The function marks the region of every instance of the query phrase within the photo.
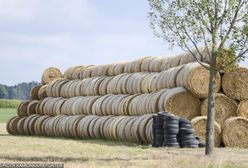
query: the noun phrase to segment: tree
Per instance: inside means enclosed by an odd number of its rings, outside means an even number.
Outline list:
[[[0,84],[0,99],[8,98],[8,92],[5,85]]]
[[[248,51],[248,0],[149,0],[150,10],[149,14],[150,22],[156,36],[170,43],[171,46],[178,46],[182,49],[192,54],[193,56],[199,63],[210,71],[208,103],[208,114],[206,140],[206,147],[205,154],[208,155],[213,153],[214,147],[214,133],[215,103],[214,91],[215,87],[215,81],[217,72],[245,58],[245,55]],[[207,55],[210,59],[209,66],[206,66],[199,61],[193,51],[194,50],[203,57],[205,55],[199,47],[204,47]],[[217,63],[221,57],[221,53],[227,48],[232,54],[230,56],[222,57],[221,66],[217,66]]]

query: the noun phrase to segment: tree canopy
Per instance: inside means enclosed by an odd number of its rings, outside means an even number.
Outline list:
[[[232,58],[228,58],[222,68],[240,60],[244,59],[245,55],[248,51],[248,0],[149,0],[150,8],[149,16],[151,25],[155,33],[155,35],[169,42],[173,46],[180,46],[183,50],[193,54],[192,49],[196,49],[201,54],[200,46],[206,48],[209,58],[213,57],[214,53],[219,52],[226,48],[230,49],[234,53]]]

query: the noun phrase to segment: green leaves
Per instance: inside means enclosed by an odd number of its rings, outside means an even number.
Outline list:
[[[150,7],[149,17],[152,29],[157,37],[161,38],[170,43],[171,46],[178,46],[185,50],[190,51],[199,47],[204,47],[208,49],[208,54],[210,57],[213,53],[218,52],[222,53],[224,48],[228,48],[236,54],[234,55],[230,54],[226,54],[225,59],[225,63],[221,62],[226,65],[232,64],[233,61],[237,61],[244,58],[245,55],[248,51],[248,0],[148,0]]]

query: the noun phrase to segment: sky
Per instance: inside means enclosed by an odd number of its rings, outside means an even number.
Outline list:
[[[152,29],[149,26],[149,20],[147,17],[149,10],[148,0],[67,0],[0,0],[0,84],[13,85],[23,82],[35,81],[39,82],[44,69],[51,66],[58,67],[63,73],[69,66],[94,64],[92,65],[111,63],[123,61],[130,61],[145,56],[169,56],[182,52],[178,49],[170,49],[168,44],[154,36]]]

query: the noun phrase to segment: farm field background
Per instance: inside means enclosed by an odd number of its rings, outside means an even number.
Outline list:
[[[6,123],[12,116],[16,115],[16,109],[12,108],[0,108],[0,162],[46,162],[64,163],[66,167],[160,167],[191,168],[243,168],[248,167],[248,149],[236,149],[220,148],[216,149],[216,155],[212,157],[208,157],[204,156],[204,149],[187,149],[165,148],[153,148],[149,145],[139,145],[114,141],[100,140],[77,139],[73,139],[41,137],[17,136],[9,135],[6,130]]]

